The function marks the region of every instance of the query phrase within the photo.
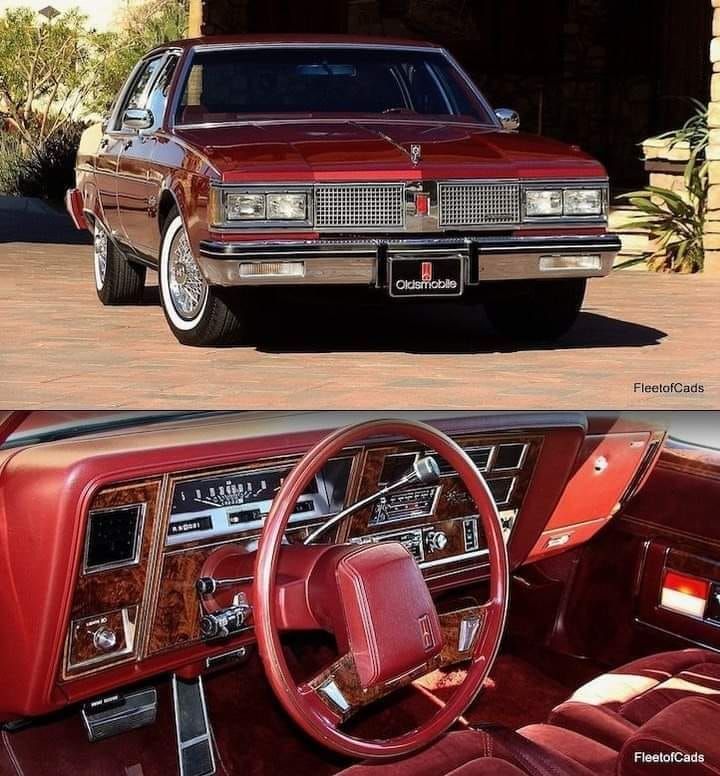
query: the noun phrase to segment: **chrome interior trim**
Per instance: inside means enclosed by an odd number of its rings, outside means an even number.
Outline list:
[[[70,646],[76,624],[92,619],[94,616],[86,616],[71,620],[65,649],[66,655],[64,677],[69,678],[70,673],[82,668],[83,669],[112,661],[113,665],[123,661],[116,659],[121,658],[126,659],[133,655],[135,647],[135,636],[138,626],[139,608],[136,604],[100,613],[95,617],[101,617],[121,611],[122,618],[123,634],[125,641],[125,646],[121,649],[105,652],[89,659],[72,662],[70,658]],[[134,619],[130,617],[131,611]]]
[[[440,559],[424,562],[419,565],[421,569],[437,567],[446,564],[451,564],[470,559],[489,555],[489,549],[482,549],[455,555]]]

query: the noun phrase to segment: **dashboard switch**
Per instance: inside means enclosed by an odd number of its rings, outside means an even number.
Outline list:
[[[237,596],[236,601],[232,606],[203,615],[200,622],[200,629],[202,637],[207,640],[227,637],[241,630],[245,623],[250,612],[250,607],[245,596]]]
[[[448,543],[447,535],[442,531],[432,531],[428,533],[427,538],[428,548],[432,551],[440,551],[444,550]]]
[[[102,626],[96,630],[93,636],[93,644],[97,650],[104,652],[111,652],[117,645],[117,637],[114,631],[110,628],[106,626]]]

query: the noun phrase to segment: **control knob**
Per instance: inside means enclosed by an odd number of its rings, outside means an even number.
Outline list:
[[[448,545],[448,539],[446,534],[442,531],[432,531],[428,533],[427,538],[428,546],[431,551],[442,551]]]
[[[113,650],[117,644],[117,637],[114,631],[110,628],[106,626],[102,626],[93,633],[93,644],[96,649],[103,652],[108,652]]]

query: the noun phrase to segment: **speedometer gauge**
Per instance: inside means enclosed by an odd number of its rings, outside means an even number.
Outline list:
[[[171,510],[171,514],[184,514],[219,507],[240,506],[273,499],[290,469],[282,470],[271,470],[260,472],[237,473],[177,483],[174,490]],[[317,493],[317,482],[313,480],[306,491],[307,494]]]

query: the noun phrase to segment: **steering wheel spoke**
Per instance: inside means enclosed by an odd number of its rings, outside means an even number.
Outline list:
[[[300,692],[306,696],[313,693],[331,713],[337,717],[337,725],[349,719],[364,707],[411,683],[444,664],[441,653],[413,670],[391,680],[368,687],[363,687],[353,653],[347,652],[299,688]]]
[[[443,647],[440,657],[442,666],[451,665],[471,658],[477,643],[484,632],[491,604],[487,604],[469,607],[438,615],[443,635]]]

